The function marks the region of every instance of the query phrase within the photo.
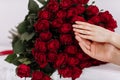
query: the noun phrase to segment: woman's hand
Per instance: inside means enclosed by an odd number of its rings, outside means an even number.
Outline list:
[[[112,45],[105,43],[103,43],[91,42],[82,38],[78,35],[76,35],[76,38],[79,42],[79,44],[82,49],[86,54],[95,59],[105,62],[112,62],[112,59],[114,52],[115,47]]]
[[[83,38],[98,42],[110,42],[112,35],[113,32],[99,26],[90,24],[88,23],[77,21],[76,20],[76,24],[73,25],[73,31],[75,31],[75,33],[79,33],[79,36]]]

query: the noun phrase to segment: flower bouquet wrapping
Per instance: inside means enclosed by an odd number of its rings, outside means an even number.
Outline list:
[[[13,50],[13,54],[8,55],[6,59],[6,61],[13,64],[17,66],[16,70],[16,74],[21,78],[26,77],[31,77],[32,80],[53,80],[49,77],[57,70],[58,70],[59,75],[65,78],[69,78],[68,77],[72,78],[72,80],[74,80],[80,76],[82,72],[82,68],[83,69],[87,67],[99,65],[104,63],[91,58],[83,52],[78,43],[75,37],[72,26],[75,22],[76,21],[80,21],[87,22],[93,24],[98,25],[107,29],[114,31],[117,25],[111,14],[107,11],[99,10],[97,6],[93,4],[95,3],[89,4],[88,3],[89,0],[47,0],[49,1],[42,0],[38,0],[36,1],[44,5],[41,7],[39,7],[35,0],[29,0],[28,8],[29,12],[25,18],[23,22],[20,23],[17,27],[17,33],[11,32],[13,36],[12,44]]]

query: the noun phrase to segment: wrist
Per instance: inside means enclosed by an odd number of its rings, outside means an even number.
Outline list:
[[[117,34],[114,32],[110,31],[109,33],[109,37],[107,41],[108,43],[113,44],[115,41]]]

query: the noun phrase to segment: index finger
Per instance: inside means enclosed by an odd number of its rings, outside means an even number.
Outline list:
[[[75,21],[76,24],[89,26],[93,27],[94,25],[87,23],[87,22]]]

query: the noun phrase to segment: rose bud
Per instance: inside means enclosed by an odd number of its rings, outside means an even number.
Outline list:
[[[58,10],[57,17],[58,18],[62,18],[62,19],[66,17],[66,11],[62,10],[60,10],[59,12]]]
[[[45,20],[38,20],[34,25],[36,31],[39,32],[44,31],[49,29],[49,21]]]
[[[22,64],[18,66],[16,70],[17,75],[22,78],[25,77],[30,77],[30,67],[24,64]]]
[[[44,75],[43,72],[39,71],[36,71],[32,73],[32,79],[30,80],[43,80]]]
[[[44,80],[52,80],[49,76],[45,75],[43,79]]]
[[[99,10],[97,6],[90,5],[92,6],[88,6],[86,10],[86,15],[87,13],[88,17],[96,16],[99,12]]]
[[[50,19],[51,15],[51,13],[50,12],[46,10],[43,10],[38,13],[38,18],[45,19]]]
[[[41,32],[40,34],[40,38],[44,41],[49,41],[52,37],[52,33],[48,31],[46,32]]]
[[[71,0],[73,4],[79,4],[80,2],[80,0]]]
[[[59,9],[59,5],[57,0],[49,0],[48,5],[47,3],[47,8],[46,9],[53,12],[57,12]]]
[[[75,66],[79,64],[79,59],[75,57],[68,57],[67,63],[71,66]]]
[[[89,0],[80,0],[80,3],[83,4],[87,4]]]
[[[103,23],[107,23],[112,19],[112,15],[108,12],[110,11],[104,11],[106,12],[101,12],[99,13],[100,19]]]
[[[77,54],[77,47],[75,45],[72,45],[68,46],[65,48],[65,52],[69,54]]]
[[[72,72],[71,68],[67,67],[66,68],[60,69],[58,69],[58,73],[64,77],[64,78],[71,77],[72,76]]]
[[[92,65],[91,63],[86,61],[86,62],[81,63],[80,66],[81,69],[89,67]]]
[[[72,25],[67,23],[66,23],[61,26],[63,27],[61,27],[59,32],[62,33],[68,33],[72,31]]]
[[[76,55],[77,58],[81,60],[84,58],[83,55],[84,54],[80,52],[79,51]]]
[[[67,57],[69,57],[64,53],[59,53],[55,62],[54,66],[55,68],[59,68],[65,65],[67,61]]]
[[[100,17],[99,16],[95,16],[88,20],[88,23],[93,24],[94,24],[98,25],[100,22]]]
[[[47,48],[46,43],[42,41],[41,42],[38,38],[35,42],[35,48],[41,52],[46,52]]]
[[[60,28],[63,23],[63,20],[61,18],[57,18],[59,19],[55,19],[52,23],[52,26],[50,27],[56,28]]]
[[[75,21],[80,21],[85,22],[85,19],[83,17],[79,16],[74,16],[71,21],[71,23],[75,23]]]
[[[76,15],[78,15],[78,11],[77,8],[72,8],[74,7],[70,8],[67,12],[67,18],[70,18]]]
[[[76,78],[80,77],[80,76],[82,72],[82,70],[77,67],[74,67],[72,70],[72,79],[76,79]]]
[[[55,62],[55,61],[57,57],[57,53],[55,52],[49,52],[48,55],[48,61],[51,62]]]
[[[62,9],[66,9],[70,7],[71,7],[72,3],[71,0],[61,0],[60,3],[60,7],[61,5]]]
[[[36,61],[37,61],[38,65],[39,63],[40,68],[45,68],[47,66],[48,62],[47,61],[46,54],[44,53],[39,53],[34,56]]]
[[[76,8],[78,13],[76,14],[80,14],[79,15],[84,13],[85,11],[85,7],[81,5],[77,5]]]
[[[49,51],[56,51],[60,48],[60,44],[58,40],[56,39],[52,39],[54,40],[49,41],[47,45]]]
[[[60,40],[61,44],[65,45],[69,45],[73,43],[72,36],[69,34],[63,34],[61,35],[60,36]]]

